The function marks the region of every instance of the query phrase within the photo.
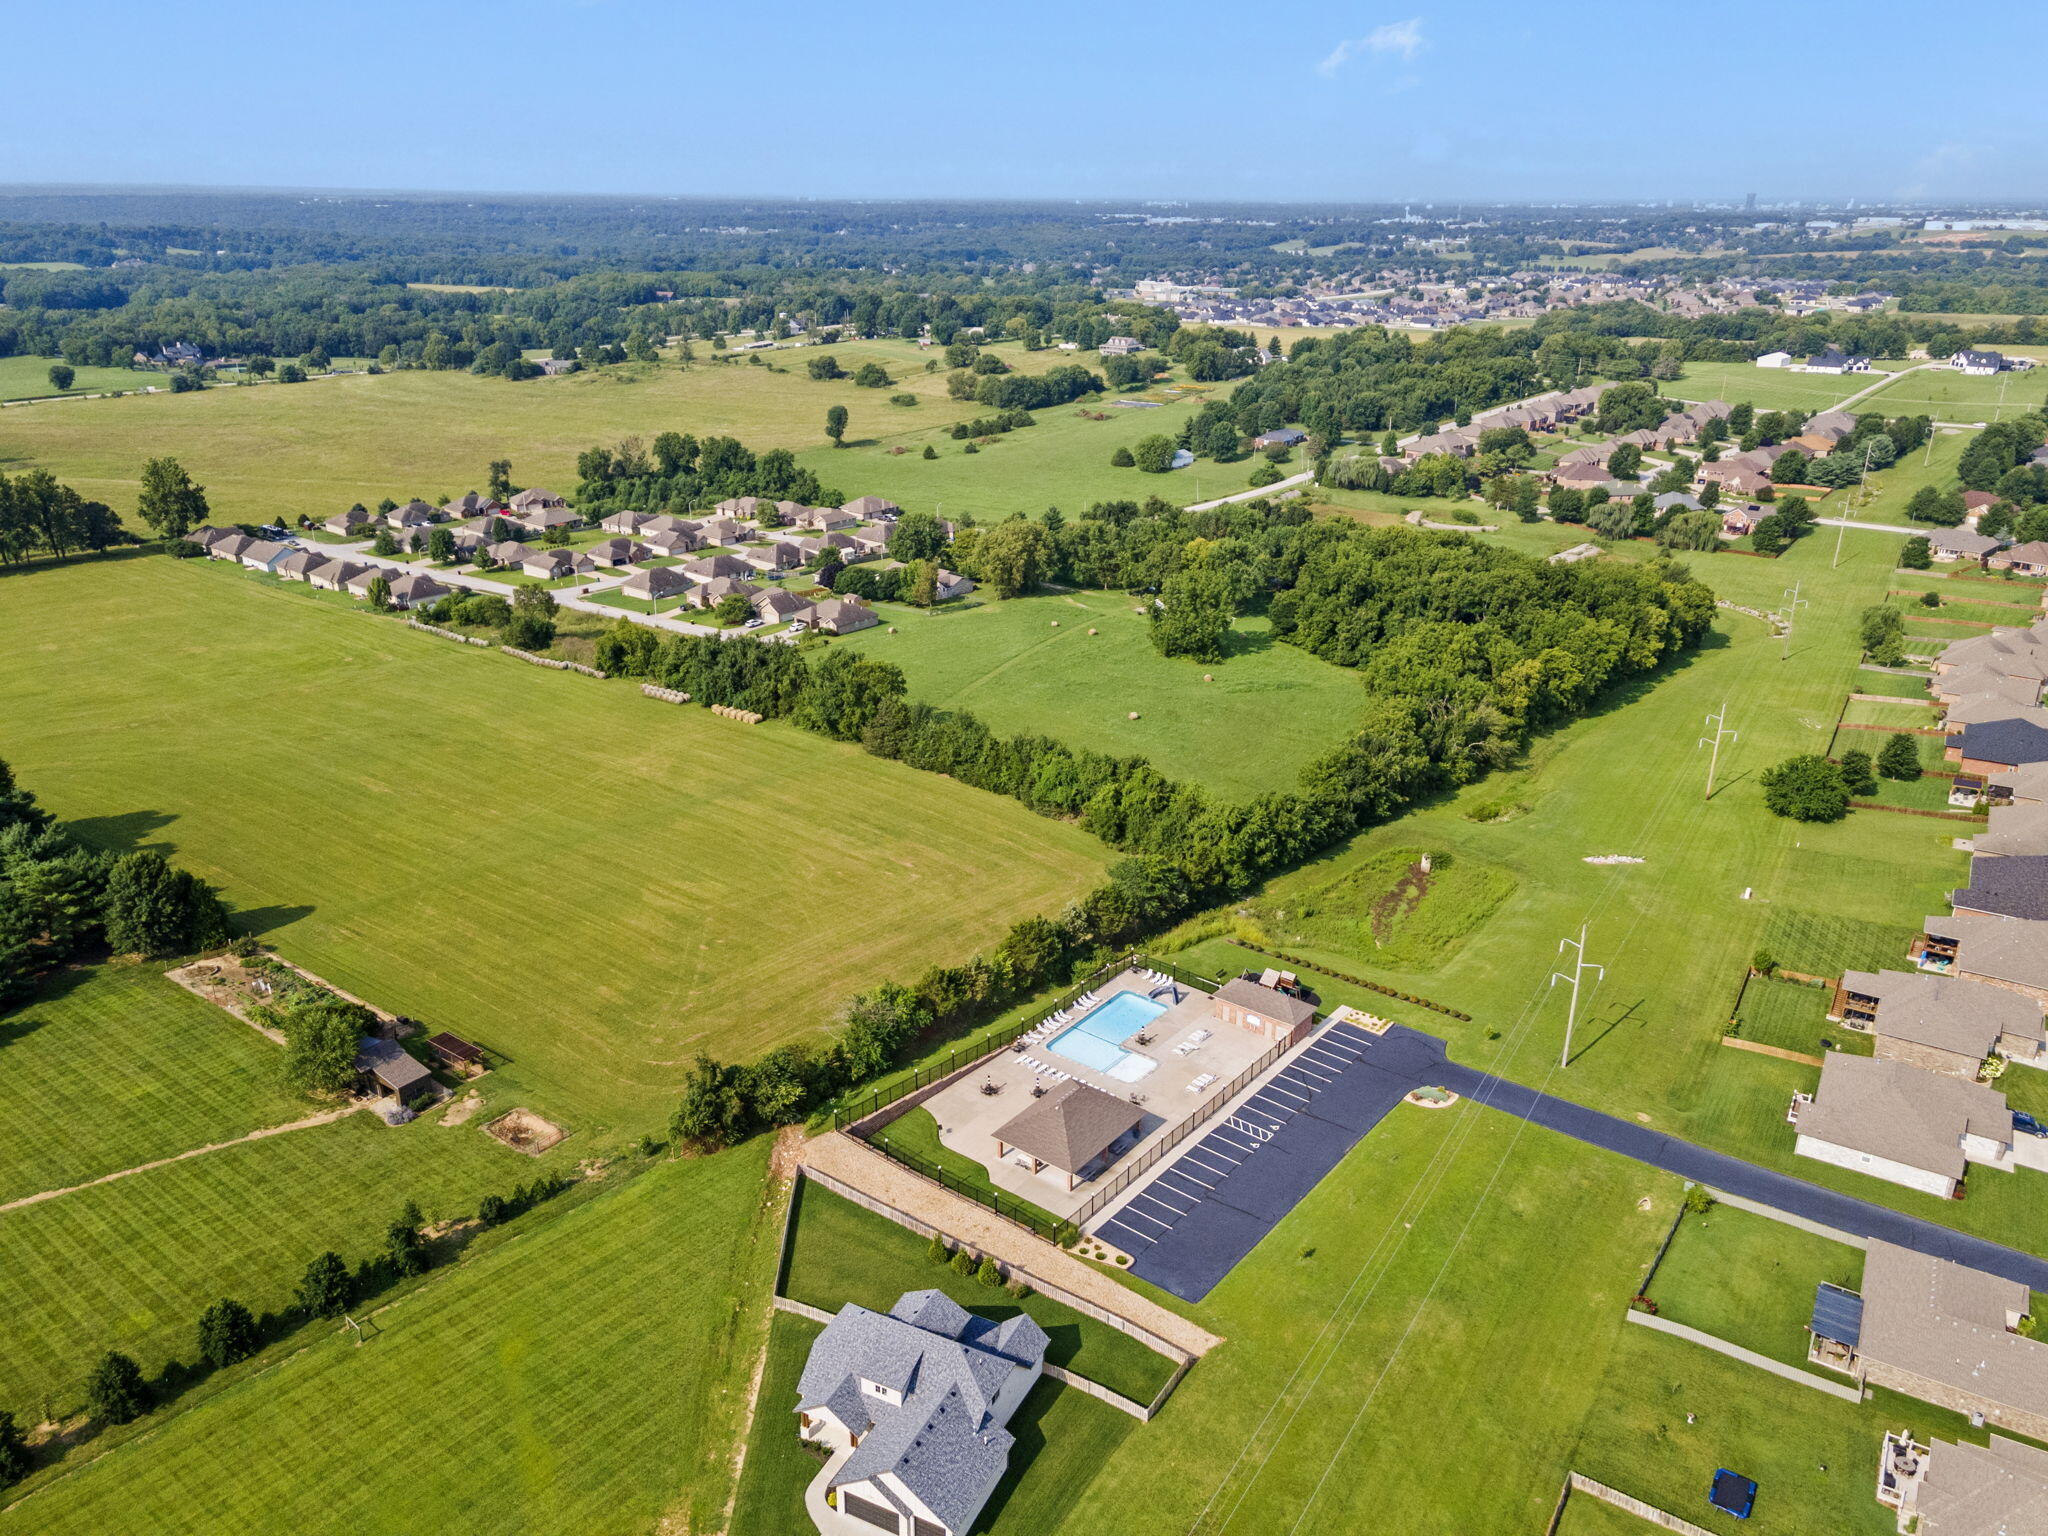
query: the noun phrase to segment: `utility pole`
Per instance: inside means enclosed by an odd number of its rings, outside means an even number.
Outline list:
[[[1705,717],[1706,724],[1712,728],[1712,735],[1700,738],[1697,745],[1710,748],[1710,763],[1707,777],[1705,798],[1711,799],[1717,770],[1718,754],[1723,740],[1734,741],[1739,740],[1739,733],[1725,727],[1726,704],[1725,700],[1720,710]]]
[[[1798,609],[1810,605],[1810,601],[1799,596],[1801,583],[1796,582],[1793,588],[1787,590],[1782,594],[1786,600],[1780,615],[1781,628],[1781,661],[1789,660],[1789,642]]]
[[[1839,519],[1837,544],[1831,563],[1831,570],[1839,567],[1847,523],[1847,519]],[[1859,491],[1867,496],[1869,464],[1872,450],[1871,446],[1867,445],[1861,475],[1859,479]],[[1856,498],[1850,498],[1851,510],[1857,505]]]
[[[1587,926],[1583,924],[1577,940],[1568,938],[1560,940],[1558,948],[1559,954],[1570,948],[1574,953],[1573,965],[1570,974],[1552,972],[1550,979],[1551,987],[1562,981],[1571,987],[1568,1009],[1567,1025],[1560,1065],[1569,1066],[1571,1057],[1571,1042],[1580,995],[1580,982],[1583,972],[1590,969],[1598,972],[1604,982],[1604,967],[1584,960]]]

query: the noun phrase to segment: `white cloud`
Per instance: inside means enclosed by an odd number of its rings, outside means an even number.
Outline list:
[[[1421,17],[1383,25],[1361,37],[1341,40],[1316,66],[1317,72],[1326,77],[1332,77],[1350,61],[1364,55],[1395,55],[1405,62],[1411,62],[1427,45],[1421,30]]]

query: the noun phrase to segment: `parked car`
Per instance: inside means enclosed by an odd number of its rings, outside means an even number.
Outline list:
[[[2036,1136],[2048,1137],[2048,1127],[2031,1115],[2023,1112],[2014,1111],[2012,1117],[2014,1131]]]

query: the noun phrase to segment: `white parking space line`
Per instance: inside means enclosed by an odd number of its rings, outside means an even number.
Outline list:
[[[1145,1220],[1165,1230],[1171,1230],[1172,1222],[1161,1220],[1146,1213],[1127,1206],[1123,1215]]]

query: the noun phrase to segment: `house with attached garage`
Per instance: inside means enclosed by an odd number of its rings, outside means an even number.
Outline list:
[[[1990,557],[1986,564],[1993,569],[2011,570],[2016,575],[2035,577],[2048,576],[2048,540],[2034,540],[2010,547]]]
[[[1938,1440],[1922,1447],[1901,1430],[1884,1435],[1877,1494],[1878,1502],[1897,1511],[1898,1529],[1928,1536],[2012,1536],[2048,1528],[2048,1451],[1994,1433],[1983,1446],[1966,1439]]]
[[[1977,1423],[2048,1439],[2048,1345],[2018,1332],[2031,1308],[2031,1295],[2026,1284],[1878,1239],[1867,1243],[1860,1294],[1832,1286],[1820,1287],[1810,1328],[1809,1360],[1865,1385],[1884,1388],[1969,1416]],[[1977,1525],[1953,1526],[1922,1523],[1929,1536],[1994,1529]],[[2039,1525],[2012,1526],[2011,1536],[2040,1529]]]
[[[621,585],[620,590],[628,595],[654,602],[688,593],[694,584],[676,567],[658,567],[637,572]]]
[[[518,566],[523,574],[546,580],[589,574],[597,568],[585,553],[564,548],[544,548],[529,551]]]
[[[1949,366],[1962,373],[1974,376],[1985,376],[1994,375],[2011,367],[2011,362],[1998,351],[1990,349],[1966,349],[1957,352],[1950,357]]]
[[[637,564],[656,556],[656,551],[650,546],[625,537],[617,537],[601,542],[585,551],[589,559],[598,566],[613,568]]]
[[[1923,969],[2007,990],[2048,1006],[2048,921],[2015,919],[1960,913],[1926,917],[1923,930],[1913,947],[1913,959]]]
[[[1966,561],[1980,562],[2002,547],[2002,541],[1965,527],[1931,529],[1926,535],[1932,560],[1945,563]]]
[[[885,498],[871,494],[867,494],[856,498],[839,509],[857,521],[879,520],[892,521],[901,515],[901,508]]]
[[[775,625],[787,622],[809,605],[805,600],[781,588],[771,588],[758,593],[752,600],[756,616],[765,624]]]
[[[2012,710],[2006,718],[1983,720],[1959,728],[1945,738],[1944,758],[1965,773],[1991,774],[2023,765],[2048,761],[2048,729]]]
[[[306,578],[309,585],[322,590],[345,591],[352,590],[350,584],[366,573],[379,569],[360,562],[334,558],[324,565],[309,569]]]
[[[390,580],[390,602],[395,609],[408,610],[428,605],[450,595],[453,589],[425,572],[409,571]]]
[[[1869,357],[1849,355],[1830,345],[1820,353],[1809,357],[1799,371],[1813,373],[1837,375],[1852,372],[1866,372],[1870,370],[1870,361]]]
[[[536,487],[519,491],[510,498],[509,509],[516,514],[540,513],[564,509],[567,505],[565,499],[544,488]]]
[[[738,552],[738,558],[753,570],[770,573],[792,570],[804,563],[803,552],[793,543],[786,541],[772,541],[763,546],[742,546]]]
[[[680,568],[694,581],[707,582],[718,579],[742,580],[755,573],[755,567],[737,556],[721,554],[690,562]]]
[[[1005,1473],[1016,1441],[1005,1426],[1043,1372],[1048,1336],[1030,1316],[1021,1313],[998,1323],[975,1315],[935,1290],[907,1292],[885,1313],[846,1303],[813,1341],[798,1383],[797,1416],[801,1437],[829,1452],[828,1460],[806,1493],[806,1506],[824,1536],[868,1529],[908,1536],[966,1536]]]
[[[711,609],[728,597],[736,595],[751,600],[763,589],[743,579],[721,576],[704,582],[692,589],[685,599],[689,606],[701,609]]]
[[[849,530],[845,535],[851,549],[867,556],[881,556],[887,553],[890,530],[884,527],[868,527]]]
[[[1816,1094],[1795,1096],[1790,1117],[1796,1131],[1795,1154],[1897,1183],[1943,1198],[1955,1198],[1972,1161],[2010,1169],[2014,1140],[2012,1116],[2002,1093],[1984,1085],[1929,1072],[1907,1062],[1835,1052],[1827,1055]]]
[[[656,520],[648,514],[634,511],[619,511],[607,515],[600,522],[599,526],[602,530],[612,534],[631,537],[638,534]]]
[[[739,524],[728,519],[713,519],[700,525],[697,530],[706,547],[712,547],[735,544],[751,536],[748,530]]]
[[[343,583],[343,588],[356,598],[367,599],[374,584],[381,579],[388,586],[400,577],[399,568],[374,565],[366,565],[360,568]]]
[[[306,581],[311,570],[327,562],[331,557],[317,550],[301,549],[291,553],[273,567],[273,573],[287,580]]]
[[[642,533],[641,541],[662,555],[679,556],[697,551],[704,547],[702,538],[694,532],[676,532],[650,529]]]
[[[242,547],[237,557],[240,563],[249,568],[269,572],[274,571],[279,563],[293,553],[293,547],[284,543],[266,540],[249,540]]]
[[[1872,1034],[1876,1059],[1902,1062],[1953,1077],[1975,1080],[1981,1065],[1992,1055],[2036,1067],[2048,1065],[2048,1034],[2040,1002],[2018,993],[1953,976],[1886,970],[1875,973],[1847,970],[1836,989],[1828,1018]]]
[[[855,597],[827,599],[810,605],[790,617],[794,627],[838,635],[845,635],[880,624],[880,616]]]
[[[2006,804],[1990,809],[1985,829],[1969,839],[1971,853],[1982,856],[2024,856],[2048,854],[2048,805],[2031,803],[2020,805]]]
[[[483,518],[503,514],[505,509],[495,500],[480,493],[471,491],[443,505],[441,510],[446,517],[456,519],[468,519]]]

